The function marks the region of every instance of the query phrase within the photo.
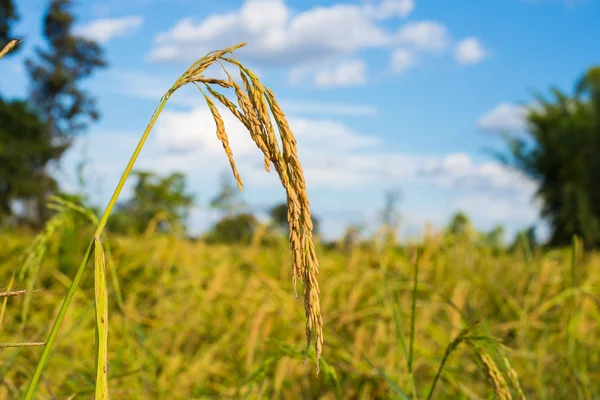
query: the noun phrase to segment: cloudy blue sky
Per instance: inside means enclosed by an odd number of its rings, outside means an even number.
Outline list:
[[[74,165],[87,158],[88,189],[99,205],[104,206],[161,95],[194,60],[211,51],[244,41],[249,44],[236,54],[272,89],[281,102],[297,139],[314,213],[321,217],[325,235],[335,237],[350,223],[374,227],[387,190],[400,190],[404,233],[418,233],[427,221],[441,227],[456,210],[466,210],[478,228],[487,229],[500,222],[509,232],[539,221],[533,183],[495,163],[484,149],[504,149],[498,132],[503,130],[518,134],[524,129],[521,104],[531,103],[535,91],[546,92],[552,84],[570,91],[575,79],[591,65],[600,63],[598,50],[600,2],[593,0],[321,0],[168,0],[89,0],[76,2],[77,32],[104,44],[109,68],[95,74],[85,85],[97,98],[102,117],[65,157],[59,177],[66,187],[75,187]],[[228,166],[203,98],[191,88],[185,88],[171,99],[137,163],[138,167],[163,172],[184,171],[198,202],[191,219],[192,230],[201,231],[217,218],[206,208]],[[244,199],[258,211],[285,199],[276,176],[265,173],[260,154],[238,122],[226,114],[225,122],[244,183]],[[16,0],[23,21],[15,29],[27,39],[24,52],[0,63],[0,90],[6,96],[23,96],[28,85],[21,61],[41,42],[41,20],[48,1]]]

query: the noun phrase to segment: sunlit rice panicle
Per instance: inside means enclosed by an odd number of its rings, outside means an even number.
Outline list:
[[[293,274],[293,280],[300,276],[304,285],[304,294],[305,312],[307,320],[306,327],[307,345],[310,345],[312,330],[316,332],[315,348],[318,360],[322,350],[323,340],[322,330],[323,324],[320,310],[318,278],[319,266],[316,256],[312,234],[313,225],[310,210],[310,204],[307,194],[303,171],[298,160],[296,142],[285,116],[271,91],[265,87],[265,92],[270,108],[278,127],[283,147],[283,170],[280,174],[288,195],[288,219],[290,227],[290,243],[292,248]]]
[[[14,39],[4,46],[4,47],[0,52],[0,59],[2,58],[11,51],[20,43],[20,40],[16,39]]]
[[[227,136],[222,118],[218,110],[212,100],[208,96],[203,93],[214,119],[216,125],[217,131],[217,136],[222,143],[225,152],[228,157],[230,164],[232,170],[237,183],[239,189],[242,190],[242,181],[234,161],[232,149],[229,145],[228,137]]]
[[[245,89],[249,94],[249,98],[252,105],[257,112],[256,115],[260,123],[262,130],[262,137],[270,148],[270,154],[275,157],[271,159],[265,156],[264,165],[266,170],[270,172],[270,163],[273,162],[279,172],[281,169],[281,159],[279,147],[277,141],[265,100],[263,87],[257,79],[256,80],[251,77],[252,83],[249,82],[247,72],[244,70],[240,70],[241,77],[244,83]]]
[[[312,234],[313,224],[303,171],[298,159],[296,141],[287,120],[272,91],[265,87],[254,73],[245,67],[236,59],[224,56],[242,45],[238,45],[210,54],[190,67],[180,78],[174,87],[176,89],[188,83],[202,84],[210,94],[228,109],[248,130],[253,140],[264,156],[264,167],[269,173],[272,162],[286,192],[292,264],[292,280],[295,289],[299,277],[304,285],[304,304],[306,320],[307,351],[311,343],[313,330],[316,334],[315,347],[318,373],[323,344],[323,323],[320,309],[318,277],[319,269]],[[234,175],[241,190],[241,179],[235,166],[222,119],[215,105],[203,91],[217,127],[217,136],[222,143],[229,160]],[[224,66],[223,69],[229,80],[211,79],[200,74],[213,63],[224,61],[239,68],[243,88],[235,81]],[[210,87],[215,85],[227,89],[232,89],[238,102],[238,107],[224,95]],[[281,143],[281,149],[276,136],[272,118],[276,123]]]
[[[207,84],[206,87],[213,97],[220,101],[224,106],[228,108],[237,119],[244,124],[244,125],[252,134],[250,122],[246,116],[239,111],[238,107],[225,96],[212,88]],[[257,146],[263,154],[265,159],[265,168],[267,172],[270,172],[269,164],[268,162],[270,155],[270,153],[262,137],[258,136],[253,138]]]
[[[484,365],[486,373],[492,384],[495,393],[497,398],[501,400],[512,400],[512,396],[508,388],[508,386],[504,377],[494,361],[488,353],[480,349],[481,350],[477,351],[478,356]]]
[[[514,369],[506,356],[502,355],[502,359],[504,363],[506,370],[507,370],[507,374],[514,387],[515,387],[518,393],[519,397],[520,400],[524,400],[527,398],[526,397],[520,384],[517,372]]]
[[[92,240],[73,279],[50,331],[48,338],[25,393],[24,400],[32,400],[44,368],[50,356],[50,352],[87,264],[93,253],[98,254],[102,248],[100,238],[110,215],[141,151],[158,118],[172,95],[185,84],[193,84],[200,89],[214,118],[217,136],[223,146],[239,188],[242,189],[242,181],[235,164],[223,120],[215,104],[201,87],[205,87],[209,93],[228,109],[248,130],[252,139],[263,154],[266,171],[273,162],[286,193],[290,231],[290,242],[292,258],[292,278],[294,287],[299,276],[304,286],[304,304],[306,319],[307,352],[311,343],[312,332],[316,333],[315,347],[317,375],[319,371],[319,362],[323,347],[323,323],[320,310],[319,289],[317,280],[318,264],[314,249],[311,214],[304,176],[298,159],[295,140],[288,123],[272,92],[261,84],[257,77],[236,60],[224,56],[246,44],[242,43],[222,50],[210,53],[190,66],[161,98],[120,179],[102,216],[99,220]],[[213,79],[201,75],[214,62],[227,62],[239,68],[246,91],[245,92],[224,67],[228,80]],[[217,86],[234,91],[239,107],[215,90],[210,86]],[[270,110],[278,128],[282,149],[278,145],[268,110]],[[18,43],[13,40],[0,54],[4,55]],[[35,252],[29,264],[39,264],[39,252]],[[105,381],[100,384],[99,394],[103,395],[107,393]],[[107,354],[105,343],[98,353]],[[96,280],[106,279],[101,273]],[[100,382],[107,377],[100,373]],[[103,303],[101,312],[106,309]]]

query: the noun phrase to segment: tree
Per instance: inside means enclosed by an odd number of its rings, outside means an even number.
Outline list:
[[[109,220],[109,229],[117,232],[138,234],[144,232],[152,220],[156,218],[160,220],[157,224],[157,230],[163,232],[168,229],[167,224],[180,226],[185,229],[185,223],[194,202],[194,197],[186,191],[185,175],[178,173],[174,173],[162,178],[150,172],[144,171],[138,171],[133,173],[137,179],[132,198],[126,202],[117,206],[116,210]]]
[[[385,197],[384,206],[381,212],[381,220],[384,230],[384,239],[386,243],[395,243],[397,240],[397,234],[400,227],[400,214],[398,211],[398,204],[402,194],[397,190],[389,190],[385,192]]]
[[[230,215],[226,216],[219,221],[215,225],[208,233],[206,237],[209,242],[216,243],[249,243],[254,235],[259,225],[259,222],[254,215],[247,213],[242,213],[235,215]]]
[[[48,44],[48,49],[36,48],[37,60],[27,59],[25,64],[31,79],[30,101],[46,125],[53,141],[66,150],[71,145],[73,136],[82,132],[88,126],[88,120],[94,121],[99,118],[94,99],[78,86],[83,79],[90,77],[95,70],[106,66],[101,48],[93,41],[73,35],[72,28],[74,17],[71,11],[72,4],[71,0],[52,0],[44,18],[43,31]],[[46,219],[45,196],[49,188],[41,185],[40,189],[41,195],[38,204],[39,217],[42,222]]]
[[[220,210],[224,216],[233,216],[246,206],[241,198],[239,189],[233,183],[230,176],[226,171],[221,176],[221,188],[219,193],[211,200],[210,205],[212,208]]]
[[[504,248],[504,238],[505,230],[502,225],[496,225],[492,230],[483,234],[483,241],[485,245],[494,249],[497,250]]]
[[[43,122],[24,101],[14,101],[10,102],[0,99],[0,220],[4,219],[13,215],[13,201],[39,197],[39,191],[40,187],[55,189],[57,185],[54,179],[45,173],[43,168],[49,161],[57,158],[65,150],[61,145],[53,143]]]
[[[453,235],[460,236],[469,236],[473,234],[473,228],[470,220],[468,216],[463,212],[459,211],[452,217],[450,222],[448,226],[448,232]]]
[[[551,230],[550,245],[558,246],[569,245],[574,234],[580,236],[588,248],[600,246],[600,66],[590,69],[577,83],[574,96],[570,96],[555,88],[551,90],[553,98],[549,100],[537,95],[537,106],[529,108],[527,116],[528,127],[527,138],[505,136],[509,146],[509,155],[502,158],[505,163],[519,170],[536,182],[538,186],[537,194],[543,201],[541,215],[550,222]]]
[[[538,244],[535,230],[535,226],[531,226],[527,228],[522,230],[521,230],[516,233],[510,246],[511,251],[523,250],[527,251],[532,250],[538,247]]]
[[[385,201],[384,206],[381,212],[381,218],[382,222],[388,229],[397,230],[400,224],[400,216],[398,210],[398,204],[401,198],[401,193],[396,190],[390,190],[385,192]]]
[[[12,40],[16,38],[13,36],[12,29],[13,25],[19,21],[20,17],[17,12],[12,0],[0,0],[0,51]],[[18,44],[11,52],[5,55],[5,58],[15,54],[20,46]]]

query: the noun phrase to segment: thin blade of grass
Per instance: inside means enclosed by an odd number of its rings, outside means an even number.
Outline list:
[[[25,347],[32,347],[43,346],[46,344],[43,342],[27,342],[25,343],[0,343],[0,348],[6,348]]]
[[[419,266],[421,254],[421,247],[417,244],[417,251],[415,263],[414,279],[412,296],[411,319],[408,364],[409,378],[412,388],[413,399],[417,399],[416,383],[414,379],[413,367],[414,355],[415,324],[416,318],[416,305],[418,289],[418,280]]]
[[[390,387],[392,391],[402,399],[405,400],[410,400],[410,397],[391,379],[386,373],[371,362],[368,358],[364,357],[364,360],[379,374],[380,374]]]
[[[1,297],[4,297],[0,311],[0,331],[1,331],[5,313],[7,302],[9,296],[13,295],[11,290],[13,286],[15,276],[15,272],[14,270],[6,292],[0,294]]]
[[[394,299],[389,289],[389,286],[386,274],[386,265],[380,260],[380,265],[382,272],[383,281],[386,294],[388,301],[392,309],[392,313],[396,327],[397,334],[397,338],[398,342],[404,353],[404,355],[408,360],[408,352],[406,344],[404,339],[402,330],[400,322],[400,318],[398,310]]]
[[[107,379],[108,348],[107,344],[108,338],[108,306],[106,278],[106,267],[103,246],[101,238],[95,238],[94,243],[94,276],[95,292],[96,314],[96,388],[95,399],[108,399],[108,377]]]
[[[572,249],[571,268],[571,272],[572,286],[578,286],[578,282],[577,278],[576,269],[578,253],[578,238],[575,234],[573,237],[572,244]]]
[[[450,356],[456,349],[460,344],[466,340],[468,336],[478,325],[478,323],[476,323],[470,327],[463,329],[456,337],[447,347],[444,354],[436,373],[428,394],[427,400],[432,399],[433,394],[438,381],[444,368],[445,364]]]
[[[317,279],[319,267],[314,245],[312,232],[313,228],[309,202],[304,175],[297,156],[296,143],[286,118],[270,90],[264,88],[271,111],[280,130],[284,147],[283,154],[270,154],[270,159],[285,160],[285,166],[281,161],[276,164],[277,170],[287,195],[288,207],[294,211],[290,215],[294,217],[290,222],[290,241],[293,257],[293,284],[299,275],[304,285],[307,346],[310,346],[310,334],[314,331],[316,335],[315,344],[317,375],[319,371],[319,360],[323,346],[323,322],[320,309],[319,290]],[[49,336],[28,386],[24,399],[28,400],[32,399],[44,368],[48,361],[53,344],[94,249],[96,240],[102,237],[103,231],[120,194],[149,135],[172,94],[186,84],[205,81],[212,82],[201,75],[204,70],[224,56],[245,45],[242,43],[223,50],[213,52],[198,60],[180,76],[169,90],[163,95],[124,170],[103,214],[98,223],[93,237],[88,246],[51,329]],[[255,114],[260,111],[253,108],[248,96],[230,79],[230,84],[234,86],[241,108],[248,123],[251,137],[258,142],[262,128]],[[217,108],[206,96],[207,101],[212,104],[211,111]],[[222,82],[213,81],[221,86],[230,87]],[[241,180],[237,181],[241,189]],[[270,153],[272,148],[267,147]]]

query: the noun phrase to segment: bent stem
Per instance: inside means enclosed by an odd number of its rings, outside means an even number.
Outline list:
[[[96,229],[95,233],[88,246],[83,259],[70,286],[55,320],[39,360],[24,397],[24,400],[32,400],[33,396],[42,372],[48,361],[51,349],[54,343],[59,329],[63,321],[69,306],[74,295],[93,252],[93,247],[96,239],[100,238],[104,228],[126,181],[129,176],[138,157],[155,123],[171,95],[180,84],[181,78],[179,78],[175,84],[162,98],[137,146],[128,163]]]
[[[122,175],[118,184],[99,222],[81,263],[64,299],[25,394],[25,400],[31,400],[68,308],[94,250],[94,243],[100,239],[108,219],[142,149],[153,127],[171,95],[184,85],[191,83],[204,85],[214,98],[231,111],[236,118],[246,126],[254,142],[263,153],[265,169],[270,173],[270,163],[274,165],[287,196],[288,214],[288,221],[290,225],[290,243],[292,250],[292,280],[295,286],[297,277],[301,277],[304,287],[307,349],[311,342],[312,331],[316,332],[315,348],[318,375],[320,357],[323,345],[323,323],[320,310],[318,279],[318,262],[312,237],[312,220],[304,175],[297,155],[296,142],[285,116],[275,99],[274,94],[259,81],[258,77],[236,60],[224,56],[245,45],[241,43],[222,50],[212,52],[197,61],[183,73],[170,89],[163,95]],[[202,91],[215,122],[217,137],[222,143],[240,190],[242,185],[228,141],[223,121],[215,103]],[[226,61],[238,67],[245,91],[233,79],[225,69],[228,80],[208,78],[202,74],[210,65],[221,60]],[[213,90],[209,85],[219,86],[226,89],[233,89],[238,100],[239,109],[223,95]],[[283,149],[279,148],[269,109],[276,122]]]

